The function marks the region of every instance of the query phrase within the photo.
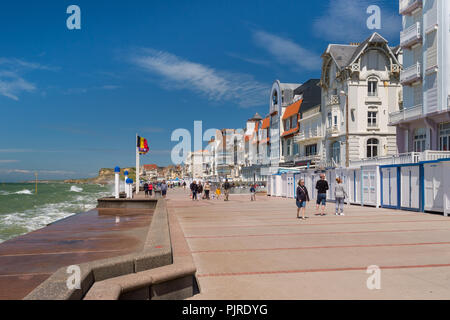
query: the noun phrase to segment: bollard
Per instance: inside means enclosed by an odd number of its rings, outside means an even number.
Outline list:
[[[133,198],[132,189],[133,180],[128,178],[126,181],[126,191],[127,197],[128,199],[132,199]]]
[[[117,166],[114,171],[115,173],[115,198],[118,199],[120,198],[120,168]]]
[[[124,182],[124,192],[125,192],[127,196],[126,196],[128,199],[128,192],[127,181],[129,173],[128,171],[124,171],[124,177],[125,175]]]

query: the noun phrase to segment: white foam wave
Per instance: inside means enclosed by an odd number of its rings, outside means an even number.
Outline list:
[[[72,186],[70,190],[72,192],[78,192],[78,193],[83,191],[83,189],[79,187],[75,186]]]
[[[14,193],[17,194],[31,195],[33,194],[32,191],[31,191],[27,189],[24,190],[22,190]]]
[[[4,196],[12,194],[11,193],[6,191],[0,190],[0,195],[4,195]]]

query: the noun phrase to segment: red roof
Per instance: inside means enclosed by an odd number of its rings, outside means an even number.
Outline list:
[[[299,131],[299,127],[297,125],[297,127],[284,132],[282,135],[282,137],[284,137],[297,133]]]
[[[285,120],[298,113],[300,109],[303,99],[301,99],[287,107],[284,114],[282,119]]]
[[[150,164],[148,165],[143,165],[143,168],[146,170],[155,170],[159,167],[155,164]]]
[[[266,129],[270,127],[270,117],[268,117],[264,119],[263,120],[261,129]]]

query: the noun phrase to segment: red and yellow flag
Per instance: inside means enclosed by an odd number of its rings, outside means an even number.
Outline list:
[[[146,139],[142,137],[138,136],[137,139],[137,147],[139,151],[140,154],[145,154],[149,152],[149,149],[147,139]]]

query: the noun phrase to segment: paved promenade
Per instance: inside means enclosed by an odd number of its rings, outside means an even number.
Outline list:
[[[201,293],[192,299],[450,299],[450,219],[437,215],[355,206],[345,206],[346,216],[334,216],[334,203],[328,204],[327,216],[316,216],[312,202],[307,207],[310,218],[305,221],[296,218],[295,200],[258,196],[256,202],[250,202],[250,195],[231,195],[229,202],[213,200],[193,202],[184,190],[169,190],[168,209],[176,214],[189,245],[196,265]],[[368,290],[366,283],[370,274],[366,274],[367,266],[376,265],[381,268],[381,290]]]

